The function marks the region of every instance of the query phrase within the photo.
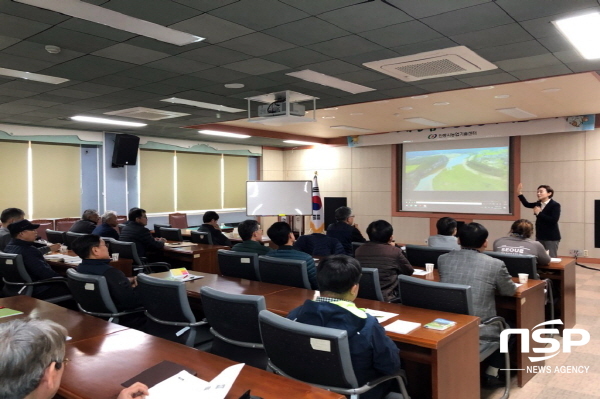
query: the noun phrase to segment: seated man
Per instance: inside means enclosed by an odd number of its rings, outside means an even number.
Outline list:
[[[460,245],[459,245],[455,236],[457,231],[457,223],[455,219],[448,217],[442,217],[437,221],[436,226],[438,234],[433,236],[430,236],[427,241],[429,247],[444,249],[455,250],[460,250]]]
[[[27,220],[23,219],[8,226],[12,239],[6,247],[4,253],[21,254],[25,267],[33,282],[62,276],[55,272],[45,260],[41,252],[33,244],[37,236],[37,229],[40,224],[33,224]],[[71,294],[66,284],[60,283],[49,283],[34,286],[33,291],[33,297],[40,299],[44,299]]]
[[[119,233],[115,229],[118,224],[117,219],[117,215],[115,211],[108,211],[103,214],[101,218],[102,224],[95,227],[91,234],[95,234],[103,237],[114,238],[115,240],[119,240]]]
[[[412,275],[414,270],[400,248],[396,246],[393,240],[393,227],[389,222],[382,220],[373,221],[366,230],[370,240],[356,249],[355,257],[360,263],[362,267],[373,268],[377,268],[379,272],[379,277],[382,293],[385,301],[390,301],[399,296],[398,287],[398,275],[402,274],[407,275]]]
[[[13,320],[0,324],[0,376],[0,398],[27,399],[50,399],[54,397],[59,388],[67,360],[65,357],[67,330],[62,326],[50,320],[25,318]],[[147,385],[137,382],[119,393],[117,399],[131,399],[137,397],[142,398],[149,395]]]
[[[86,234],[91,234],[94,229],[95,229],[100,218],[96,210],[90,209],[84,210],[84,212],[80,220],[74,223],[69,230],[70,232]]]
[[[532,235],[534,229],[532,221],[521,219],[513,223],[508,237],[503,237],[496,240],[493,245],[493,249],[495,252],[499,252],[507,254],[524,255],[533,255],[537,257],[537,265],[548,265],[552,259],[544,247],[539,241],[535,241],[530,238]]]
[[[166,240],[163,238],[154,238],[146,227],[148,221],[145,210],[140,208],[132,208],[129,213],[127,222],[121,231],[120,237],[120,241],[131,242],[135,242],[137,252],[140,257],[145,257],[148,251],[163,249]]]
[[[311,233],[313,234],[300,236],[293,246],[299,250],[307,253],[312,256],[327,256],[331,255],[344,254],[346,253],[344,248],[336,238],[326,236],[322,233]]]
[[[256,253],[259,255],[266,255],[273,250],[261,243],[263,231],[258,222],[252,219],[241,222],[238,226],[238,232],[243,242],[236,244],[232,247],[233,251],[241,252]]]
[[[277,250],[269,252],[267,256],[288,259],[293,259],[306,261],[308,278],[313,290],[317,290],[318,288],[316,277],[316,272],[314,259],[309,255],[307,253],[296,250],[292,246],[295,240],[295,237],[289,224],[285,222],[276,222],[268,229],[267,234],[273,243],[279,246]]]
[[[341,243],[345,250],[345,254],[352,256],[353,254],[352,242],[367,242],[358,229],[358,226],[354,222],[354,216],[350,207],[343,206],[336,209],[334,215],[337,222],[330,224],[327,228],[326,235],[330,237],[335,238]]]
[[[5,251],[6,247],[12,238],[8,226],[12,223],[20,221],[24,219],[25,215],[24,211],[18,208],[7,208],[1,213],[0,219],[2,226],[0,229],[0,251]],[[42,254],[46,254],[50,252],[54,252],[59,250],[62,244],[53,244],[45,245],[34,241],[34,245]]]
[[[198,229],[198,231],[202,231],[210,233],[214,245],[232,246],[231,242],[221,231],[218,222],[219,216],[216,212],[212,211],[207,211],[203,216],[203,223]]]
[[[98,235],[85,235],[75,239],[73,243],[73,251],[83,260],[77,267],[78,272],[84,274],[96,275],[105,277],[110,295],[118,311],[124,311],[136,309],[142,306],[141,302],[137,297],[134,289],[136,282],[135,278],[128,279],[122,271],[113,267],[109,264],[111,260],[107,246],[104,240]]]
[[[497,315],[496,311],[495,296],[496,292],[505,296],[512,296],[517,288],[502,261],[481,253],[486,250],[488,233],[487,229],[479,223],[471,223],[462,227],[458,233],[458,241],[461,246],[461,250],[441,255],[438,259],[438,267],[441,282],[447,283],[468,285],[472,287],[474,315],[479,317],[482,321]],[[500,385],[502,381],[498,379],[498,370],[505,367],[504,356],[498,351],[487,359],[488,367],[485,378],[487,383]],[[499,337],[501,331],[494,324],[480,329],[480,337]]]
[[[368,314],[362,309],[357,308],[353,301],[357,298],[361,273],[361,266],[357,260],[344,255],[335,255],[322,260],[318,265],[317,278],[320,289],[320,296],[314,300],[306,300],[304,304],[289,313],[288,318],[301,323],[344,330],[348,332],[350,352],[353,368],[358,382],[361,386],[380,377],[393,374],[399,371],[400,367],[399,350],[391,339],[387,337],[385,331],[376,318]],[[389,392],[391,388],[391,381],[379,385],[366,393],[359,395],[365,399],[384,398]]]

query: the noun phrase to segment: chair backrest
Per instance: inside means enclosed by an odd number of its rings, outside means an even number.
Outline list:
[[[169,214],[169,223],[172,227],[182,229],[187,229],[188,227],[187,218],[187,214],[183,213],[173,213]]]
[[[192,231],[190,232],[191,236],[191,242],[196,243],[204,244],[208,244],[212,245],[213,244],[212,237],[210,233],[205,231]]]
[[[258,254],[254,253],[239,252],[220,249],[218,252],[218,261],[220,274],[224,276],[241,278],[250,280],[259,281],[258,274]]]
[[[59,231],[65,231],[63,232],[69,231],[69,229],[81,218],[61,218],[55,220],[55,229]]]
[[[154,236],[157,237],[161,237],[161,233],[160,229],[163,228],[169,228],[173,227],[169,224],[154,224]]]
[[[33,293],[33,286],[27,286],[24,288],[21,284],[33,282],[24,265],[22,257],[20,254],[12,254],[0,252],[0,274],[5,284],[3,288],[3,294],[7,296],[26,295],[31,296]]]
[[[522,273],[526,273],[529,275],[529,279],[539,280],[540,278],[537,271],[537,257],[533,255],[527,255],[507,254],[496,252],[486,251],[485,254],[498,259],[502,260],[505,264],[509,273],[513,277],[518,277],[518,274]]]
[[[137,277],[138,286],[136,288],[136,292],[148,314],[156,319],[168,322],[191,323],[195,323],[196,319],[190,307],[184,282],[157,278],[141,273]]]
[[[259,312],[266,309],[265,298],[262,296],[225,293],[208,287],[202,287],[201,292],[202,308],[207,319],[211,327],[216,333],[217,337],[222,336],[229,340],[238,341],[238,343],[247,343],[262,344],[258,319]]]
[[[364,244],[363,242],[352,242],[352,255],[355,256],[355,251],[356,253],[357,248]]]
[[[109,247],[110,253],[119,253],[119,258],[132,259],[135,266],[136,265],[144,265],[140,258],[137,251],[135,243],[131,242],[127,242],[114,240],[111,240]]]
[[[65,242],[68,248],[71,249],[73,241],[79,237],[86,235],[86,234],[67,231],[65,234]]]
[[[360,298],[375,300],[380,301],[384,301],[383,295],[381,289],[379,277],[379,273],[377,268],[366,268],[362,267],[362,274],[359,285],[359,291],[357,296]]]
[[[34,219],[36,220],[31,220],[31,223],[38,224],[40,225],[37,230],[37,236],[43,238],[41,239],[47,240],[46,230],[49,229],[54,229],[54,220],[48,219]]]
[[[118,231],[120,235],[122,230],[126,225],[125,223],[121,223],[117,225]]]
[[[64,231],[59,231],[47,229],[46,232],[47,240],[52,243],[57,243],[64,244],[66,241],[66,235]]]
[[[454,313],[473,315],[473,301],[472,297],[471,286],[465,285],[453,284],[431,281],[403,275],[399,275],[399,285],[401,301],[403,305]]]
[[[299,288],[312,289],[308,278],[306,261],[291,259],[285,259],[267,256],[259,256],[258,276],[262,282],[285,285]]]
[[[181,233],[181,229],[177,228],[172,228],[162,227],[159,229],[160,233],[160,237],[167,239],[165,240],[174,241],[179,241],[179,242],[183,241],[182,235]]]
[[[439,256],[451,251],[448,249],[433,248],[425,246],[414,245],[406,244],[406,256],[409,262],[412,266],[425,267],[425,263],[433,263],[436,270]]]
[[[358,388],[358,383],[352,365],[349,348],[347,331],[311,325],[296,322],[279,316],[267,310],[259,312],[259,319],[262,339],[265,350],[268,356],[270,365],[285,375],[308,383],[341,388]]]
[[[91,313],[97,313],[110,314],[119,313],[111,297],[106,280],[104,276],[93,275],[78,273],[75,269],[69,268],[67,271],[67,282],[70,290],[74,298],[82,310]]]

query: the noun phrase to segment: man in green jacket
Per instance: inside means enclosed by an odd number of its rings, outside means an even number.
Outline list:
[[[259,255],[267,255],[272,249],[266,246],[261,243],[263,232],[262,228],[256,220],[246,220],[238,225],[238,232],[243,241],[242,243],[235,244],[232,248],[233,251],[242,252],[256,253]]]

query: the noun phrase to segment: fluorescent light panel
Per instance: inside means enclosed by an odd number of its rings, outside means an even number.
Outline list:
[[[528,112],[516,107],[512,107],[514,108],[510,108],[496,109],[496,111],[500,112],[515,118],[518,119],[534,118],[538,116],[529,112]]]
[[[233,138],[248,138],[252,136],[248,135],[233,133],[225,132],[210,130],[199,130],[198,132],[202,134],[216,136],[228,137]]]
[[[552,21],[558,29],[571,43],[584,58],[589,59],[596,59],[600,58],[600,43],[598,43],[598,37],[600,37],[600,13],[592,13],[574,17]]]
[[[322,145],[322,143],[310,142],[306,141],[292,140],[285,140],[282,142],[287,143],[293,144],[308,145]]]
[[[416,117],[412,118],[406,118],[403,120],[410,122],[423,125],[437,127],[446,126],[446,124],[432,120],[420,117]]]
[[[330,126],[331,129],[335,129],[352,131],[364,133],[374,132],[373,130],[369,129],[356,127],[343,125],[338,125],[336,126]]]
[[[225,106],[221,105],[203,102],[183,99],[174,97],[170,98],[161,100],[161,101],[166,102],[177,104],[188,105],[197,107],[201,108],[210,109],[218,111],[233,113],[242,112],[247,111],[244,109],[239,109]]]
[[[119,125],[123,126],[136,127],[141,127],[148,125],[144,123],[135,122],[131,122],[115,120],[105,118],[91,117],[78,115],[70,118],[72,120],[80,122],[86,122],[104,124]]]
[[[307,69],[297,72],[287,73],[286,75],[298,78],[310,82],[338,89],[349,93],[356,94],[365,92],[374,91],[375,89],[347,81]]]
[[[4,68],[0,68],[0,75],[19,78],[35,81],[53,84],[60,84],[69,81],[69,79],[60,78],[51,76],[33,73],[22,71]]]
[[[203,40],[204,38],[169,28],[147,21],[139,19],[114,11],[78,0],[14,0],[17,2],[49,10],[77,18],[108,26],[117,29],[129,32],[179,46],[185,45]]]

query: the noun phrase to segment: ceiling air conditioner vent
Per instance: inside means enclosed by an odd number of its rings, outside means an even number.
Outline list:
[[[450,48],[421,53],[413,55],[365,63],[363,65],[367,67],[394,77],[404,81],[413,81],[464,74],[496,69],[497,67],[476,54],[465,46],[459,46]]]
[[[182,113],[163,110],[157,109],[153,109],[142,107],[136,107],[127,109],[108,112],[104,113],[107,115],[112,115],[116,116],[140,119],[154,121],[179,117],[191,115],[187,113]]]

